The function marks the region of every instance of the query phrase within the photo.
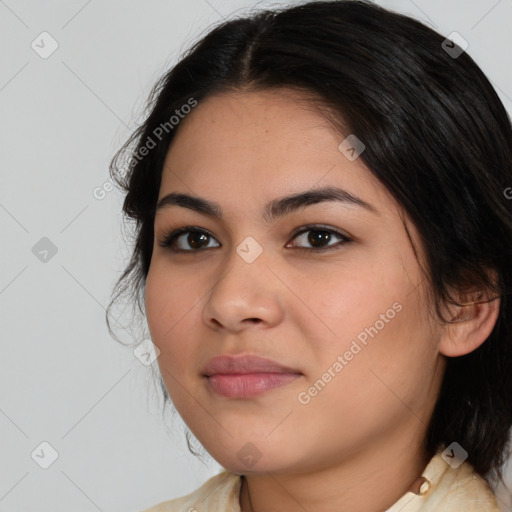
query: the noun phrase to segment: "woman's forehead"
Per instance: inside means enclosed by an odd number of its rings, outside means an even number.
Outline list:
[[[234,93],[208,98],[193,111],[179,128],[167,153],[163,170],[163,184],[182,178],[202,185],[229,182],[233,188],[240,182],[262,190],[266,188],[285,191],[287,185],[292,183],[302,189],[328,185],[360,190],[359,194],[385,194],[384,188],[372,174],[362,158],[358,158],[365,145],[353,134],[347,136],[339,132],[309,105],[305,108],[303,102],[272,92],[267,91],[240,94]]]

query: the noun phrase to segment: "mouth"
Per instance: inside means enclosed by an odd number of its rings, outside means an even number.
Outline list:
[[[232,398],[245,398],[258,395],[287,384],[304,375],[298,370],[269,359],[254,355],[245,354],[237,356],[224,355],[216,357],[210,360],[203,370],[203,375],[206,379],[210,390],[221,396]]]
[[[257,373],[233,374],[217,374],[206,377],[208,383],[211,390],[222,396],[230,398],[246,398],[258,395],[271,390],[285,385],[302,376],[302,374],[284,373],[266,373],[261,372]]]
[[[296,369],[284,365],[274,360],[251,354],[244,354],[240,355],[223,355],[212,358],[203,369],[203,375],[209,377],[216,374],[233,374],[266,373],[302,373]]]

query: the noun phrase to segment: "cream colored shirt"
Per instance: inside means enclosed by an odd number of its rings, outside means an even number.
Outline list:
[[[440,451],[429,462],[422,474],[426,480],[422,483],[418,495],[411,491],[407,492],[389,508],[384,512],[500,512],[494,495],[488,483],[476,473],[468,462],[464,462],[456,468],[449,465],[441,456]],[[240,476],[225,470],[211,478],[195,491],[185,496],[161,503],[142,512],[241,512],[239,500],[242,480]]]

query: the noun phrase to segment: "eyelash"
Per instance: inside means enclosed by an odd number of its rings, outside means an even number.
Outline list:
[[[215,238],[203,229],[192,226],[186,226],[181,228],[173,230],[173,228],[166,232],[159,244],[160,247],[168,249],[175,253],[196,253],[212,248],[187,250],[181,249],[176,249],[174,246],[178,237],[184,234],[195,233],[201,233],[206,235],[211,238]],[[304,226],[292,236],[292,240],[300,235],[301,235],[310,231],[316,231],[325,232],[339,237],[342,240],[335,244],[321,248],[296,247],[295,250],[306,252],[324,252],[336,249],[352,241],[350,238],[334,229],[319,225],[307,225],[309,226]]]

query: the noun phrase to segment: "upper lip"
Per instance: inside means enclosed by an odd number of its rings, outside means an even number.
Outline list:
[[[239,374],[262,373],[288,373],[301,374],[298,370],[292,368],[281,364],[273,360],[254,355],[246,354],[237,356],[223,355],[212,358],[203,369],[203,375],[209,376],[216,374]]]

